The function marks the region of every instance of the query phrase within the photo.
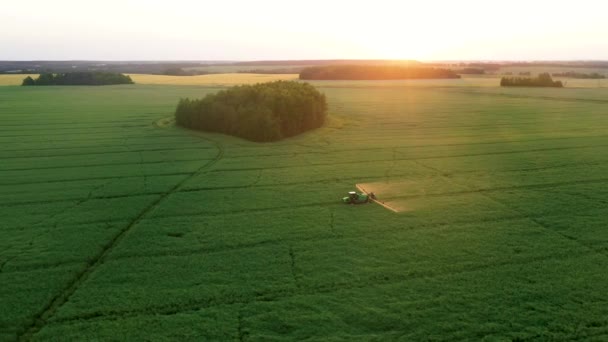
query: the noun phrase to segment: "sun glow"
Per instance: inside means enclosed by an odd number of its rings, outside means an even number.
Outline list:
[[[597,13],[575,14],[581,10],[581,6],[574,8],[563,3],[538,1],[533,3],[518,1],[509,2],[468,0],[456,2],[433,1],[419,2],[380,2],[386,5],[363,9],[356,7],[336,20],[336,25],[350,29],[329,31],[343,39],[359,45],[373,58],[412,59],[447,59],[468,58],[514,58],[521,55],[524,59],[526,54],[539,54],[545,51],[553,51],[553,54],[567,50],[573,52],[580,48],[588,47],[601,41],[600,32],[607,32],[607,26]],[[579,15],[586,16],[587,20],[576,25],[563,25]],[[597,1],[596,6],[606,9],[607,5]],[[349,25],[353,18],[361,25]],[[598,50],[608,51],[605,46]],[[556,58],[548,55],[547,60]]]
[[[608,58],[608,44],[603,43],[608,32],[608,22],[602,16],[608,9],[608,4],[598,0],[579,0],[575,6],[565,1],[502,1],[480,0],[444,1],[393,1],[389,0],[363,1],[331,1],[311,0],[296,7],[290,2],[275,0],[246,1],[240,0],[205,2],[190,0],[177,0],[168,5],[165,1],[123,0],[89,1],[85,7],[82,2],[71,0],[44,1],[30,0],[3,4],[3,19],[0,24],[4,49],[0,53],[0,59],[35,59],[42,52],[46,59],[221,59],[225,60],[356,58],[424,59],[539,59]],[[71,8],[68,17],[60,8]],[[28,25],[23,25],[23,18],[28,18]]]

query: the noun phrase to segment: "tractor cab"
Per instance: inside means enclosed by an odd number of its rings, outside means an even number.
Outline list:
[[[354,191],[350,191],[346,197],[343,197],[342,201],[347,204],[360,204],[369,202],[369,196],[366,194],[362,193],[358,193]]]

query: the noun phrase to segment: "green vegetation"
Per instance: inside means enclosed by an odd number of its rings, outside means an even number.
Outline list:
[[[298,67],[300,68],[265,68],[267,69],[262,68],[250,69],[238,70],[237,73],[260,74],[299,74],[303,67]]]
[[[565,77],[569,78],[586,79],[606,79],[605,75],[600,74],[595,72],[591,73],[583,73],[577,72],[570,71],[566,72],[559,72],[551,74],[555,77]]]
[[[212,72],[201,70],[191,69],[187,69],[176,67],[170,67],[162,72],[162,75],[177,76],[186,76],[205,75],[212,74]]]
[[[454,70],[456,74],[473,75],[481,75],[485,74],[485,70],[481,68],[464,68],[462,69]]]
[[[198,73],[192,70],[185,70],[182,68],[176,67],[172,67],[163,71],[162,75],[179,76],[190,76],[197,75]]]
[[[272,144],[258,144],[221,134],[203,133],[154,123],[170,115],[179,96],[194,98],[218,92],[220,88],[183,86],[47,87],[0,87],[0,304],[0,340],[117,340],[333,340],[600,341],[608,339],[608,231],[606,227],[608,192],[607,88],[583,89],[474,87],[408,87],[399,83],[357,82],[317,82],[316,86],[326,94],[331,113],[323,128]],[[386,185],[392,190],[376,192],[377,197],[401,202],[406,210],[397,214],[375,204],[352,206],[340,203],[343,196],[361,182]]]
[[[44,73],[39,75],[36,80],[29,76],[23,80],[22,86],[38,86],[61,85],[106,85],[129,84],[133,84],[133,82],[129,76],[118,73],[106,72],[69,72],[56,74],[50,73]]]
[[[236,86],[205,97],[199,100],[181,99],[175,112],[175,116],[177,124],[184,127],[209,132],[217,132],[232,135],[254,141],[261,142],[276,141],[284,138],[291,137],[322,126],[325,121],[327,108],[325,96],[309,84],[290,81],[276,81],[265,83]]]
[[[549,73],[540,73],[536,78],[524,77],[505,77],[501,78],[500,86],[504,87],[563,87],[562,81],[553,81]]]
[[[331,65],[329,66],[309,67],[302,70],[299,76],[301,80],[382,80],[405,79],[432,79],[455,78],[461,77],[453,71],[448,69],[421,67],[414,67],[394,65]]]

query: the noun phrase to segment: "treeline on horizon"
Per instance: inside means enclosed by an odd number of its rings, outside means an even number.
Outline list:
[[[485,74],[485,70],[481,68],[464,68],[462,69],[455,69],[454,71],[458,74],[477,75],[481,75]]]
[[[39,86],[62,85],[105,85],[128,84],[134,84],[130,76],[119,73],[105,72],[68,72],[66,73],[45,73],[41,74],[35,79],[29,76],[24,79],[21,86]]]
[[[64,61],[0,61],[0,74],[26,74],[57,73],[79,71],[99,71],[138,74],[162,74],[167,70],[173,68],[195,68],[215,66],[243,66],[242,70],[249,69],[257,69],[256,66],[276,66],[282,68],[288,66],[298,67],[332,65],[394,65],[416,67],[436,67],[440,68],[449,67],[457,69],[468,68],[481,68],[488,72],[497,70],[503,67],[552,67],[575,68],[608,68],[608,61],[566,61],[504,62],[459,61],[443,62],[422,62],[411,60],[346,60],[287,60],[255,61],[155,61],[105,61],[101,60],[79,61],[68,60]]]
[[[555,77],[564,77],[568,78],[585,79],[606,79],[605,75],[604,75],[597,73],[582,73],[570,71],[566,72],[558,73],[555,73],[551,74]]]
[[[171,67],[159,73],[160,75],[173,76],[191,76],[204,75],[213,74],[214,72],[207,71],[203,70],[190,69],[186,69],[179,67]]]
[[[439,68],[434,68],[414,66],[415,67],[392,65],[332,65],[328,66],[310,67],[302,69],[298,77],[303,80],[386,80],[409,79],[455,79],[460,77],[457,73],[452,70]]]
[[[527,77],[528,78],[520,77],[502,77],[501,79],[500,86],[507,87],[563,87],[562,81],[554,81],[549,73],[540,73],[537,77],[533,78]]]
[[[291,81],[277,81],[259,84],[235,86],[214,94],[210,94],[201,99],[180,99],[175,112],[176,123],[180,126],[197,130],[227,134],[258,142],[267,142],[281,140],[322,126],[326,120],[327,104],[325,96],[309,84]]]
[[[262,74],[299,74],[304,67],[300,67],[298,68],[286,68],[258,69],[249,69],[237,70],[236,73]]]

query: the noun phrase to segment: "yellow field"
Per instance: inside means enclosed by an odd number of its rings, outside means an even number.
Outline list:
[[[173,76],[142,74],[129,74],[135,83],[140,84],[163,85],[199,85],[203,86],[249,84],[281,80],[298,80],[298,74],[260,74],[238,73],[227,73],[225,74],[215,74],[192,76]],[[393,86],[441,87],[498,87],[500,83],[500,77],[492,75],[484,76],[465,76],[460,79],[405,80],[367,81],[307,81],[320,87],[346,87]],[[554,78],[563,81],[566,88],[608,88],[608,79],[595,80],[587,79]],[[34,78],[38,76],[37,74],[17,74],[13,75],[0,75],[0,86],[7,85],[20,85],[25,77],[30,76]]]
[[[298,74],[259,74],[237,73],[228,73],[224,74],[215,74],[192,76],[173,76],[142,74],[129,74],[135,83],[142,84],[177,85],[226,85],[249,84],[280,80],[298,80]],[[499,87],[500,83],[500,77],[492,76],[465,76],[460,79],[403,80],[365,81],[354,81],[350,80],[338,81],[307,81],[315,86],[327,87],[347,87],[394,86],[435,87]],[[565,78],[555,78],[563,81],[566,87],[575,88],[601,88],[608,87],[608,80],[571,79]]]
[[[237,73],[230,73],[226,74],[215,74],[191,76],[169,76],[161,75],[139,74],[129,74],[135,83],[140,84],[178,85],[227,85],[250,84],[280,80],[293,80],[298,79],[298,74],[259,74]]]
[[[31,75],[25,74],[16,74],[12,75],[0,75],[0,86],[3,85],[20,85],[25,77],[30,76],[34,78],[38,76],[37,74],[29,74]]]

